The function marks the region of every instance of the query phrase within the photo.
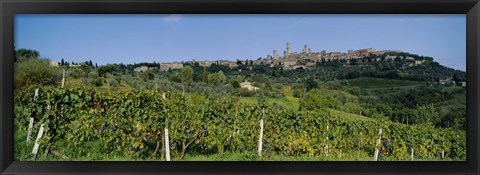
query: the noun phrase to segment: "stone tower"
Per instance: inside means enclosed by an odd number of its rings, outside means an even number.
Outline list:
[[[286,49],[285,56],[286,58],[289,57],[290,53],[291,46],[290,43],[287,43],[286,45]]]
[[[308,53],[308,47],[306,43],[304,46],[303,53]]]
[[[273,50],[273,55],[274,59],[278,59],[278,54],[276,50]]]

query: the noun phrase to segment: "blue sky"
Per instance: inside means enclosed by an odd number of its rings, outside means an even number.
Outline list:
[[[307,15],[181,15],[177,14],[147,15],[56,15],[21,14],[15,16],[15,47],[38,50],[42,57],[46,57],[59,62],[63,58],[67,61],[73,61],[77,62],[91,60],[101,65],[108,63],[118,63],[163,62],[195,60],[242,59],[255,59],[272,55],[272,50],[276,50],[282,56],[287,42],[291,42],[293,51],[301,51],[305,43],[314,51],[326,50],[346,52],[350,49],[356,50],[366,48],[401,50],[408,52],[432,57],[443,65],[465,71],[466,63],[466,20],[465,15]]]

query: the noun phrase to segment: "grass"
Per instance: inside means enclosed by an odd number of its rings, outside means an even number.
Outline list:
[[[298,110],[299,106],[299,99],[291,96],[286,96],[288,97],[276,98],[267,98],[267,103],[271,105],[274,103],[281,106],[286,109],[294,110]],[[258,102],[258,101],[257,97],[242,97],[241,100],[242,103],[250,104],[254,104]]]
[[[331,108],[327,109],[333,114],[343,118],[347,120],[356,121],[356,120],[369,121],[373,121],[374,119],[363,116],[362,116],[355,114],[345,112],[336,110],[334,109],[329,109]]]
[[[353,88],[353,86],[357,86],[363,89],[374,89],[395,88],[400,88],[398,87],[407,88],[411,88],[419,86],[424,84],[426,83],[422,81],[402,80],[389,80],[377,78],[372,78],[364,77],[362,78],[358,78],[350,80],[349,81],[350,84]]]
[[[275,103],[287,109],[296,110],[298,110],[299,106],[299,99],[294,97],[288,96],[289,97],[277,98],[267,98],[267,103],[271,104]],[[328,109],[332,114],[337,115],[351,121],[359,120],[368,121],[372,121],[373,119],[363,116],[359,116],[361,115],[346,112],[333,109]],[[242,97],[241,100],[242,103],[250,104],[254,104],[258,101],[256,97]]]

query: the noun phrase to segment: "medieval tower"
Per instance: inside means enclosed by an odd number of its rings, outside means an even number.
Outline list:
[[[279,58],[278,54],[276,50],[273,50],[273,55],[274,59],[278,59]]]
[[[290,53],[291,46],[290,43],[287,43],[286,47],[285,56],[284,54],[285,58],[289,57]]]

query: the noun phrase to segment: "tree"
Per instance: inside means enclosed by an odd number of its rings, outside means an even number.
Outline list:
[[[240,88],[240,83],[237,81],[233,79],[232,78],[231,83],[234,88]]]
[[[206,83],[208,83],[209,72],[205,66],[202,73],[202,81]]]
[[[20,88],[25,87],[31,85],[55,85],[61,78],[61,70],[55,67],[51,67],[49,59],[30,59],[15,63],[14,73],[15,81],[15,87]]]
[[[192,68],[193,67],[187,66],[186,66],[182,68],[181,73],[182,82],[187,83],[189,83],[193,81],[194,72]]]
[[[310,90],[318,87],[318,84],[313,77],[314,76],[310,76],[304,81],[305,87],[308,89],[306,90]]]
[[[108,84],[111,90],[112,89],[117,89],[118,87],[118,82],[112,77],[111,76],[108,80]]]
[[[140,78],[144,81],[147,82],[145,81],[153,80],[154,78],[154,74],[150,71],[145,71],[147,72],[143,72],[139,73]]]
[[[284,88],[283,86],[282,92],[283,96],[293,96],[293,92],[291,91],[293,91],[291,86],[285,86]]]
[[[215,85],[220,85],[225,83],[226,81],[226,77],[222,71],[220,71],[209,75],[208,78],[209,83]]]
[[[346,78],[348,79],[352,79],[360,77],[360,73],[357,71],[351,71],[347,73]]]
[[[61,66],[65,65],[64,59],[62,57],[61,61],[60,65],[61,63]]]
[[[101,76],[105,77],[106,73],[109,73],[113,74],[119,70],[119,69],[118,65],[112,64],[106,64],[108,65],[102,66],[98,69],[99,76]],[[72,63],[73,65],[73,62]]]
[[[240,74],[236,76],[236,80],[238,83],[242,83],[244,80],[244,76]]]
[[[97,77],[93,79],[93,84],[95,87],[99,87],[102,86],[102,85],[104,81],[101,77]]]
[[[300,107],[301,109],[310,110],[315,110],[329,108],[337,109],[340,106],[341,102],[337,99],[331,95],[331,93],[326,92],[322,92],[322,91],[318,89],[314,89],[314,90],[309,91],[304,97],[299,100]]]
[[[356,86],[355,86],[350,89],[351,93],[358,96],[359,94],[360,96],[361,91],[360,87]]]
[[[264,87],[265,89],[270,91],[274,89],[273,88],[270,82],[268,80],[264,83]]]
[[[86,64],[82,63],[79,67],[84,73],[85,75],[89,73],[91,71],[91,67]]]
[[[433,105],[434,104],[429,104],[425,105],[417,106],[417,108],[414,112],[416,117],[415,123],[420,123],[432,125],[437,125],[441,122],[441,118],[440,114],[437,110]]]
[[[35,50],[27,49],[21,48],[23,49],[19,49],[15,51],[14,58],[14,62],[21,61],[29,59],[38,59],[40,56],[39,52]]]

